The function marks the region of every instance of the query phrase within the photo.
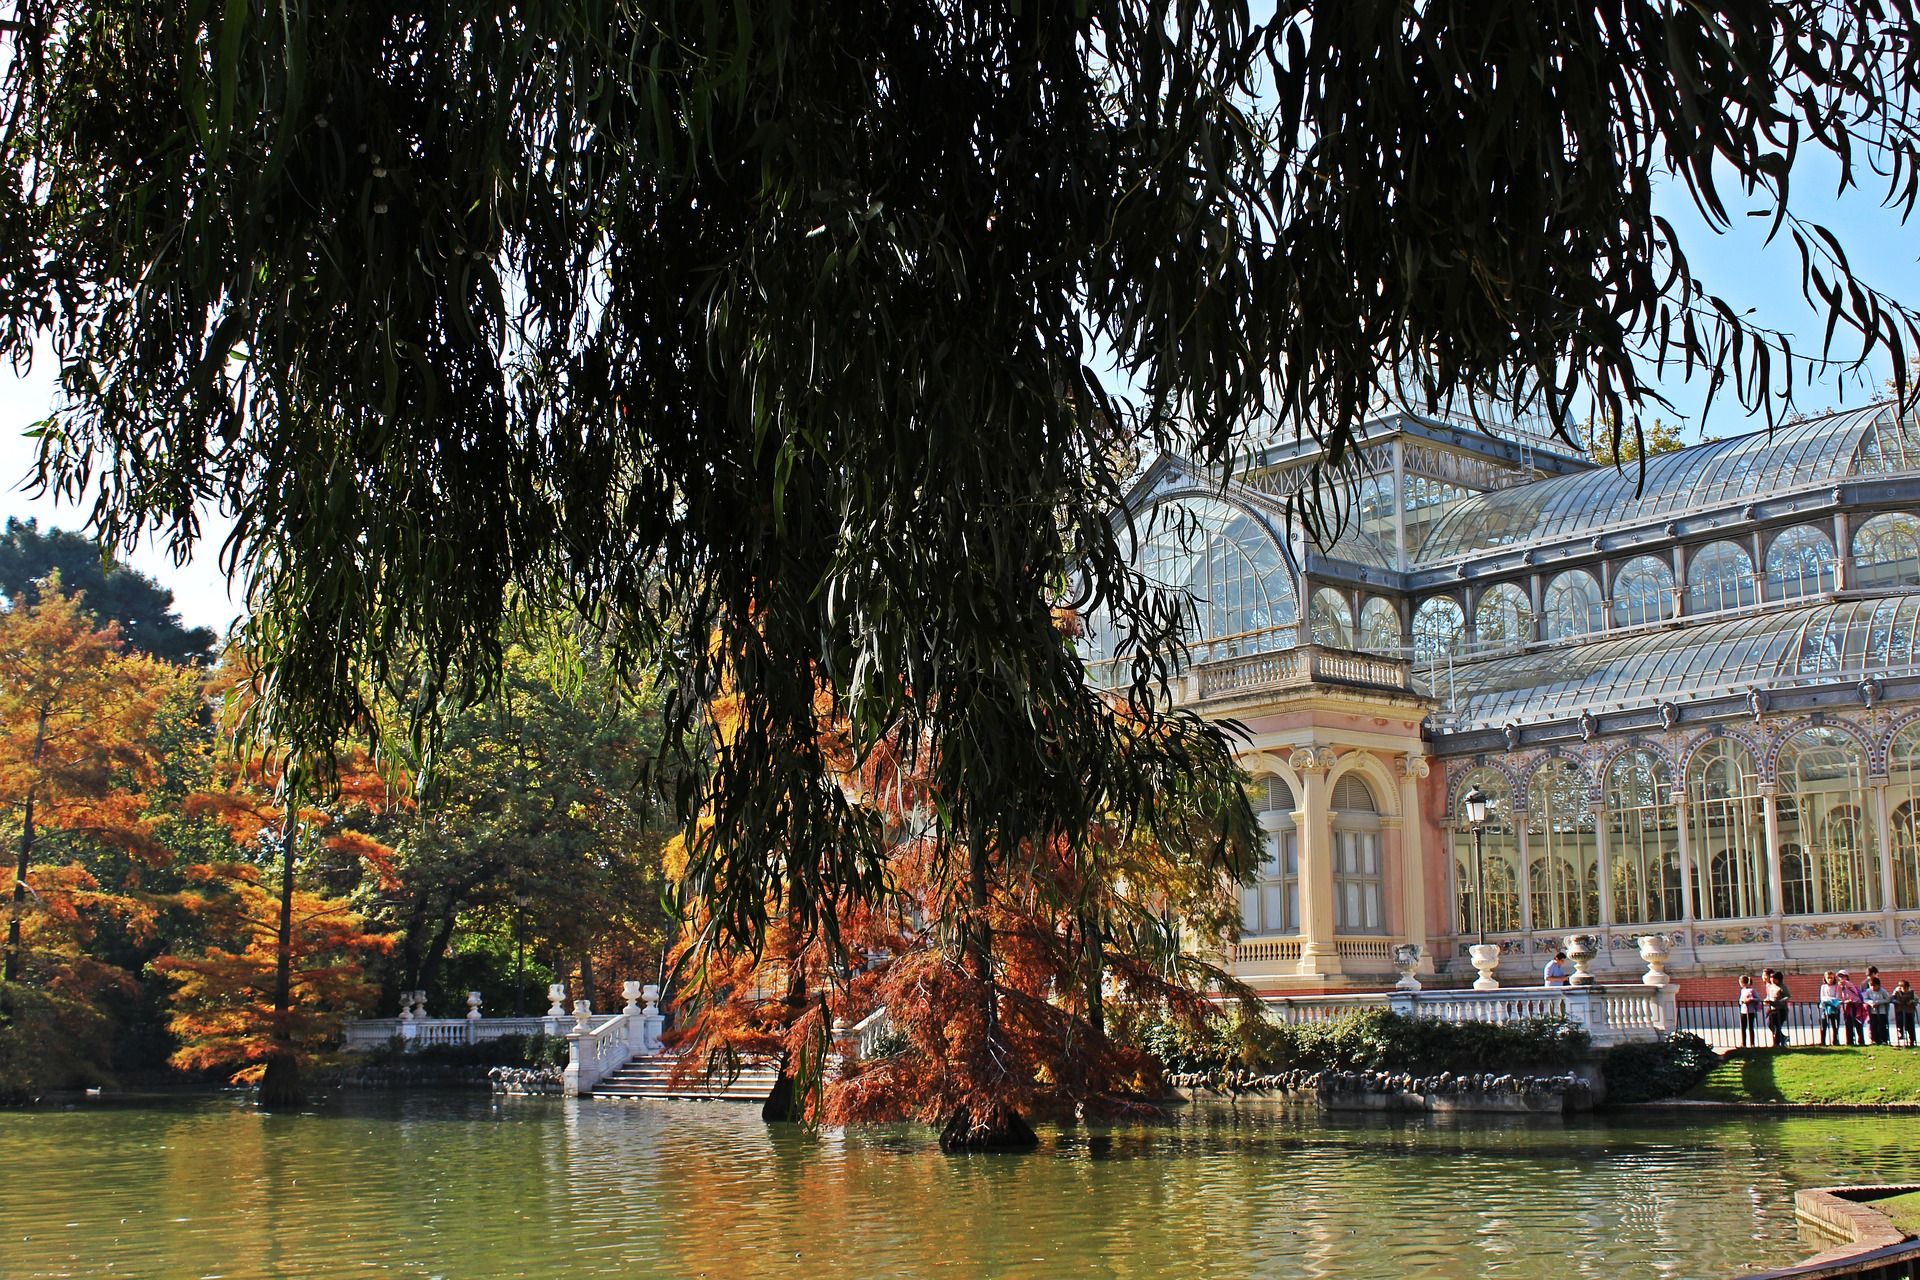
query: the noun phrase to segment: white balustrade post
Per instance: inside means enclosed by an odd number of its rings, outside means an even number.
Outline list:
[[[1565,988],[1562,1006],[1569,1021],[1586,1030],[1595,1048],[1605,1047],[1612,1042],[1611,1031],[1605,1015],[1604,993],[1590,985]]]
[[[1671,984],[1657,989],[1655,993],[1656,1025],[1662,1036],[1669,1036],[1678,1030],[1677,1005],[1678,989]]]
[[[468,991],[466,1001],[467,1007],[466,1020],[467,1040],[469,1044],[477,1043],[479,1038],[479,1025],[482,1017],[481,1010],[482,997],[479,991]]]
[[[1419,998],[1417,985],[1412,989],[1398,989],[1388,993],[1388,1009],[1395,1014],[1406,1017],[1417,1017]]]
[[[658,1054],[662,1048],[662,1039],[665,1019],[658,1006],[660,987],[655,984],[647,984],[642,987],[642,998],[646,1003],[638,1021],[641,1028],[641,1051],[647,1054]]]

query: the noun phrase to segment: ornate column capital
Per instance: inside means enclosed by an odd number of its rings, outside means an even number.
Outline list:
[[[1288,757],[1288,765],[1298,772],[1307,773],[1323,772],[1331,768],[1337,760],[1336,754],[1332,748],[1304,746],[1295,748]]]
[[[1401,773],[1404,778],[1411,781],[1418,781],[1430,776],[1432,769],[1429,759],[1423,756],[1409,755],[1403,758],[1401,765]]]

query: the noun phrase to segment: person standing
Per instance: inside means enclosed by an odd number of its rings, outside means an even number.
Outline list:
[[[1550,987],[1564,985],[1567,983],[1566,956],[1564,952],[1556,952],[1543,969],[1543,984]]]
[[[1902,978],[1891,995],[1893,1023],[1898,1034],[1898,1041],[1906,1047],[1913,1048],[1916,1044],[1916,1009],[1920,1002],[1910,980]]]
[[[1738,1004],[1741,1047],[1754,1047],[1756,1040],[1756,1034],[1761,1014],[1761,993],[1755,989],[1753,975],[1743,973],[1739,978]]]
[[[1788,1037],[1786,1029],[1791,1006],[1791,994],[1786,984],[1784,973],[1776,970],[1767,970],[1767,983],[1764,992],[1767,1005],[1768,1025],[1775,1049],[1787,1047]]]
[[[1830,1043],[1838,1046],[1841,1042],[1842,1003],[1836,972],[1827,971],[1819,991],[1820,1043],[1823,1047]]]
[[[1866,987],[1862,994],[1862,1002],[1866,1010],[1871,1042],[1876,1045],[1885,1045],[1889,1043],[1888,1028],[1891,999],[1890,994],[1884,987],[1879,976],[1875,973],[1868,977]]]
[[[1853,981],[1848,970],[1840,968],[1837,972],[1839,997],[1842,1007],[1842,1017],[1846,1034],[1846,1043],[1851,1046],[1864,1043],[1865,1006],[1862,1002],[1860,989]]]

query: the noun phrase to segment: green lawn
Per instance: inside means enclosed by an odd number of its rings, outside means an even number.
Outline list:
[[[1877,1046],[1741,1050],[1727,1056],[1689,1096],[1694,1098],[1730,1102],[1875,1104],[1897,1102],[1920,1102],[1920,1050]]]
[[[1911,1235],[1920,1234],[1920,1191],[1903,1193],[1870,1201],[1871,1206],[1891,1218],[1897,1228]]]

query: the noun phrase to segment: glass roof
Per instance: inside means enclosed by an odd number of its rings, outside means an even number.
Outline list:
[[[1890,402],[1780,426],[1773,430],[1700,445],[1647,459],[1644,488],[1636,495],[1637,469],[1604,467],[1478,495],[1459,503],[1437,522],[1416,555],[1420,563],[1435,563],[1501,547],[1589,533],[1624,522],[1644,521],[1733,501],[1751,493],[1781,493],[1852,477],[1920,469],[1920,422],[1898,419]]]
[[[1910,594],[1789,609],[1459,665],[1429,691],[1442,705],[1435,719],[1450,731],[1532,722],[1664,701],[1682,702],[1788,683],[1853,679],[1920,670],[1920,594]]]

